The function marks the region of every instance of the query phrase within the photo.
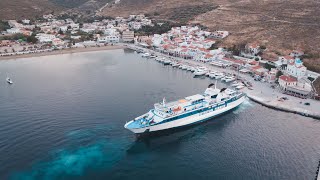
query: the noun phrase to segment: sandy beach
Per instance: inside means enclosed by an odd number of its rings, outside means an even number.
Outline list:
[[[114,45],[112,46],[93,47],[81,48],[73,48],[60,50],[56,50],[48,52],[35,53],[18,55],[6,56],[4,56],[0,57],[0,60],[12,60],[22,58],[36,57],[54,55],[64,54],[75,53],[84,52],[99,51],[108,50],[123,49],[124,47],[120,45]]]

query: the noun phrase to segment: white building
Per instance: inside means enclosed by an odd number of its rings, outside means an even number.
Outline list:
[[[118,34],[117,29],[111,28],[109,29],[105,29],[104,32],[105,35],[114,35]]]
[[[49,34],[40,33],[36,35],[36,37],[39,41],[41,43],[48,43],[54,41],[52,40],[56,38],[55,35]]]
[[[163,41],[163,37],[162,36],[158,34],[154,34],[152,40],[153,46],[159,47]]]
[[[140,15],[136,15],[136,19],[139,20],[141,20],[145,18],[145,15],[143,14],[138,14]]]
[[[13,34],[21,33],[21,32],[19,28],[13,28],[5,30],[8,32],[6,33]]]
[[[306,76],[307,68],[304,66],[302,61],[298,58],[294,59],[293,58],[289,60],[285,72],[290,75],[299,79]]]
[[[310,84],[302,79],[301,81],[298,81],[295,77],[283,75],[281,75],[278,80],[280,88],[287,94],[304,98],[308,97],[312,91],[312,88]]]
[[[21,21],[25,24],[30,24],[30,20],[26,19],[25,19]]]
[[[71,39],[80,39],[82,37],[80,36],[71,36]]]
[[[80,30],[87,33],[92,33],[96,30],[93,28],[81,28]]]
[[[134,31],[123,31],[122,34],[122,41],[125,42],[130,42],[134,40]]]
[[[52,19],[54,16],[51,14],[46,14],[48,15],[43,15],[43,18],[46,19]]]
[[[213,37],[222,39],[228,36],[229,34],[229,32],[227,31],[216,31],[212,33],[211,36]]]
[[[290,56],[295,57],[299,57],[305,54],[304,53],[304,52],[300,50],[295,50],[291,52],[290,55]]]
[[[261,51],[260,46],[256,43],[249,43],[251,44],[247,44],[245,48],[246,48],[247,52],[252,55],[255,56]]]
[[[68,26],[60,26],[59,29],[60,30],[63,32],[66,32],[68,30]]]
[[[100,43],[118,43],[120,38],[118,37],[120,36],[111,35],[107,35],[109,36],[99,37],[97,41]]]

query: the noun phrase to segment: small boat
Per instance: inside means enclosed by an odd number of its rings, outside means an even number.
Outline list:
[[[163,58],[161,57],[156,57],[155,60],[157,61],[159,61]]]
[[[235,81],[236,82],[234,82],[229,86],[235,87],[241,85],[243,85],[243,83]]]
[[[206,74],[207,73],[207,69],[204,67],[198,67],[194,72],[193,74],[196,76],[202,76]]]
[[[210,78],[215,78],[216,73],[215,72],[211,72],[209,75]]]
[[[231,82],[237,79],[234,77],[229,77],[225,79],[225,82]]]
[[[218,73],[214,75],[216,76],[213,78],[218,79],[225,77],[224,76],[224,74],[222,73]]]
[[[171,61],[172,60],[165,59],[163,62],[164,65],[170,65]]]
[[[239,90],[244,88],[246,86],[242,85],[239,85],[235,87],[237,88],[235,89]]]
[[[8,84],[13,84],[13,81],[8,77],[7,76],[6,81]]]
[[[174,62],[173,64],[172,62],[172,67],[179,67],[180,65],[178,63]]]
[[[195,67],[191,67],[190,70],[191,72],[195,72],[196,70],[196,68]]]
[[[144,53],[140,56],[145,57],[149,57],[152,56],[148,53]]]
[[[161,57],[163,58],[159,58],[158,61],[158,62],[163,63],[165,60],[165,58]]]
[[[183,70],[187,70],[188,66],[187,68],[187,65],[184,65],[180,68]]]

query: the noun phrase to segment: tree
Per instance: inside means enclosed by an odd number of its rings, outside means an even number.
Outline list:
[[[278,78],[282,75],[283,75],[282,71],[279,70],[276,75],[276,78]]]
[[[8,50],[6,49],[3,50],[5,51],[3,52],[8,53]]]
[[[264,67],[269,70],[271,70],[271,68],[275,68],[276,67],[268,63],[265,63]]]
[[[15,50],[16,49],[12,48],[12,52],[15,52]]]
[[[58,33],[61,35],[63,35],[64,34],[62,30],[60,28]]]
[[[28,36],[26,40],[27,40],[27,42],[35,44],[36,42],[37,44],[38,39],[34,36],[36,35],[30,35],[32,36]]]

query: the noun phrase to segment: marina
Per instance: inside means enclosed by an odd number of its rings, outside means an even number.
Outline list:
[[[280,92],[276,92],[275,90],[271,88],[265,83],[263,84],[259,82],[254,81],[250,82],[245,80],[251,77],[247,74],[243,74],[233,70],[219,67],[216,66],[211,63],[208,64],[200,62],[173,57],[157,52],[152,53],[156,54],[161,57],[171,58],[175,61],[180,63],[181,68],[185,62],[195,68],[194,75],[195,77],[204,75],[210,71],[216,71],[215,75],[208,76],[214,79],[219,80],[226,83],[226,74],[235,76],[235,78],[227,79],[228,83],[230,83],[234,80],[240,80],[244,83],[234,88],[238,90],[243,90],[247,94],[249,98],[261,104],[278,110],[282,110],[286,112],[296,113],[301,115],[310,117],[320,119],[320,112],[318,107],[320,106],[320,102],[315,100],[309,99],[307,103],[312,102],[313,106],[301,106],[302,102],[306,101],[299,98],[289,97],[285,95]],[[290,100],[286,102],[279,102],[279,97],[286,97]],[[141,49],[141,47],[133,46],[126,46],[132,49]],[[252,88],[252,82],[256,83],[254,87],[255,89]],[[144,51],[153,51],[148,49],[144,49]],[[296,107],[291,107],[295,104]],[[258,96],[260,98],[254,98]]]
[[[0,62],[0,70],[3,80],[0,84],[0,122],[0,153],[2,165],[0,169],[0,179],[95,179],[125,179],[130,176],[136,179],[143,179],[151,176],[155,179],[206,179],[210,176],[215,179],[236,179],[240,177],[244,179],[263,179],[267,177],[274,179],[313,179],[318,162],[319,145],[318,140],[320,126],[319,121],[296,114],[276,111],[249,100],[244,101],[239,107],[229,112],[204,122],[148,137],[137,139],[133,133],[123,127],[125,123],[149,111],[155,102],[163,102],[164,96],[166,107],[171,102],[197,94],[202,94],[209,84],[216,83],[219,89],[230,87],[234,82],[227,83],[208,77],[194,78],[191,72],[160,63],[153,58],[148,59],[127,49],[120,50],[79,53],[40,57]],[[185,65],[196,67],[205,66],[211,72],[211,66],[184,61]],[[258,97],[261,91],[257,87],[263,89],[265,85],[252,82]],[[11,86],[5,82],[7,72],[15,83]],[[226,69],[216,69],[215,72],[224,72]],[[265,91],[262,97],[268,97]],[[249,91],[246,87],[243,91]]]

